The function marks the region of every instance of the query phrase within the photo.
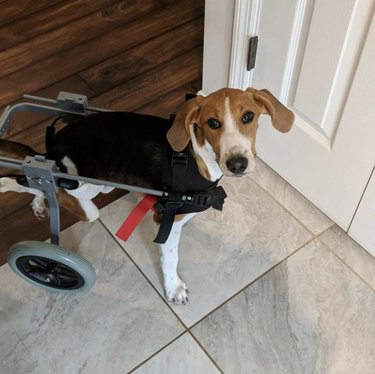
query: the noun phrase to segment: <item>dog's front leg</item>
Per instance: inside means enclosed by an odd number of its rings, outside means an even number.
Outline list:
[[[187,294],[189,292],[184,281],[181,280],[177,273],[178,259],[178,250],[179,242],[183,225],[193,217],[195,213],[183,215],[181,220],[177,218],[173,224],[172,228],[166,243],[160,245],[160,259],[163,276],[165,293],[167,300],[179,304],[185,304],[188,300]]]

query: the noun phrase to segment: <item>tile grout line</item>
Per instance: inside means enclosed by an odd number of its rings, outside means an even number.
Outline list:
[[[211,357],[211,356],[203,345],[190,330],[190,327],[187,331],[187,332],[196,343],[203,352],[209,359],[219,371],[220,373],[224,374],[224,371],[220,368],[219,364],[215,361],[213,357]]]
[[[204,316],[199,320],[189,327],[182,321],[155,287],[122,246],[116,241],[127,256],[157,293],[162,298],[164,302],[184,327],[185,331],[169,342],[129,372],[129,374],[133,372],[155,356],[169,346],[186,333],[188,333],[200,348],[220,372],[224,373],[220,367],[207,351],[200,341],[196,337],[191,330],[223,306],[240,294],[246,289],[297,253],[303,248],[315,240],[317,240],[329,250],[340,262],[344,264],[347,269],[353,273],[373,291],[375,291],[374,288],[355,271],[342,259],[328,245],[324,243],[320,237],[333,226],[336,224],[334,222],[322,231],[316,234],[313,232],[292,213],[278,200],[262,186],[252,178],[250,177],[251,181],[253,182],[297,222],[312,236],[309,240],[287,256],[249,283]],[[113,238],[113,235],[108,230],[102,221],[100,222]]]
[[[221,373],[224,373],[217,362],[214,360],[203,345],[194,334],[191,330],[197,326],[214,313],[222,307],[240,294],[244,291],[249,287],[265,276],[286,261],[300,251],[306,246],[318,238],[315,236],[308,241],[299,247],[294,251],[273,266],[256,278],[243,287],[238,291],[208,313],[199,320],[189,327],[188,326],[187,331],[196,342],[203,351],[210,359]],[[324,232],[329,229],[328,227]]]
[[[186,330],[173,339],[168,343],[163,346],[146,359],[136,366],[129,371],[128,370],[127,374],[131,374],[132,373],[141,367],[168,347],[170,346],[179,339],[186,334],[187,334],[192,337],[192,338],[198,345],[201,350],[207,355],[210,360],[214,365],[220,372],[220,373],[224,374],[224,373],[214,360],[211,357],[204,348],[201,344],[190,332],[190,331]]]
[[[323,234],[337,224],[333,220],[331,225],[319,233],[317,234],[314,233],[291,212],[277,199],[270,192],[254,179],[250,174],[250,179],[262,190],[280,206],[300,224],[305,229],[311,234],[322,244],[330,250],[335,256],[338,259],[352,272],[368,286],[371,290],[375,291],[375,288],[372,286],[356,271],[343,259],[327,244],[320,238]],[[270,169],[275,172],[278,177],[284,181],[288,185],[293,188],[296,192],[300,194],[301,193],[297,190],[278,174],[274,170]],[[325,215],[321,210],[308,200],[309,204],[310,203],[323,214]],[[350,238],[346,231],[344,231],[345,235],[346,235]],[[268,168],[269,166],[262,160]]]
[[[168,302],[160,293],[149,279],[131,257],[123,247],[118,242],[113,235],[99,218],[98,220],[99,222],[105,230],[111,237],[120,248],[122,251],[128,258],[131,262],[138,270],[140,272],[147,282],[162,300],[164,303],[184,328],[184,331],[178,335],[151,355],[146,359],[139,364],[128,372],[128,374],[133,373],[137,369],[143,365],[154,357],[159,353],[172,344],[186,333],[187,333],[197,342],[199,346],[214,365],[222,374],[223,372],[218,365],[214,360],[203,347],[201,344],[190,331],[190,329],[181,319],[173,309]]]
[[[321,234],[330,229],[334,225],[334,221],[328,228],[317,234],[314,233],[283,205],[262,186],[250,177],[250,180],[257,186],[279,206],[307,231],[311,236],[311,238],[291,253],[278,262],[266,271],[247,284],[239,290],[192,325],[190,327],[185,324],[170,305],[167,300],[163,297],[150,280],[140,268],[128,253],[121,245],[100,219],[99,220],[100,223],[119,246],[132,263],[140,272],[146,280],[167,306],[172,313],[182,325],[184,327],[185,331],[169,342],[130,371],[129,374],[133,372],[177,340],[179,338],[186,333],[188,333],[208,358],[221,373],[224,373],[216,361],[211,356],[201,343],[195,336],[191,330],[192,329],[208,317],[241,293],[246,289],[294,255],[307,245],[318,238]]]
[[[334,255],[346,268],[356,276],[364,283],[374,292],[375,292],[375,288],[371,285],[355,270],[342,258],[332,249],[330,245],[326,244],[320,237],[322,235],[319,235],[316,239]],[[325,231],[322,233],[323,234]]]
[[[156,351],[147,358],[133,368],[129,371],[128,370],[127,374],[130,374],[141,367],[146,363],[156,356],[169,346],[171,345],[180,338],[188,332],[186,331],[184,331],[178,335],[169,342]]]
[[[321,232],[316,234],[311,230],[294,214],[289,210],[275,197],[264,187],[255,180],[250,176],[249,177],[252,182],[253,182],[274,201],[286,212],[298,223],[313,236],[317,237],[330,228],[336,224],[332,220],[332,224]],[[323,214],[326,216],[323,212],[308,200],[307,199],[305,199]],[[300,194],[297,190],[286,181],[283,179],[287,184],[293,188],[296,192]],[[304,197],[302,194],[300,195]],[[282,179],[280,176],[279,177]]]
[[[203,346],[201,342],[194,336],[190,330],[195,324],[190,327],[186,325],[174,310],[169,303],[160,293],[149,279],[132,258],[116,239],[114,236],[102,221],[100,218],[98,221],[127,257],[131,262],[143,276],[147,282],[167,306],[168,308],[181,324],[184,329],[184,331],[150,356],[128,372],[129,374],[133,372],[155,356],[174,342],[186,333],[188,333],[193,339],[208,358],[220,372],[220,373],[224,373],[216,362],[206,350]],[[211,312],[202,318],[202,320],[211,313]]]
[[[211,314],[230,300],[236,296],[249,286],[255,282],[281,264],[299,251],[304,247],[316,239],[322,234],[330,229],[331,226],[320,233],[316,235],[306,228],[312,236],[311,238],[301,245],[295,250],[279,261],[270,268],[250,282],[223,302],[221,304],[205,315],[199,320],[189,327],[189,326],[184,323],[170,305],[168,301],[164,298],[156,288],[151,281],[140,268],[128,253],[121,245],[110,231],[103,222],[99,219],[98,221],[115,241],[124,253],[136,267],[156,292],[159,296],[172,312],[181,323],[187,332]]]
[[[148,357],[143,361],[128,372],[128,374],[132,373],[139,368],[181,337],[186,333],[188,333],[207,357],[214,365],[218,369],[220,373],[224,373],[222,369],[219,367],[218,363],[214,360],[201,343],[190,330],[193,327],[202,320],[204,319],[217,309],[216,308],[206,315],[200,320],[194,324],[190,327],[186,325],[174,310],[169,303],[159,292],[154,285],[128,253],[121,245],[114,236],[109,230],[101,219],[98,219],[98,222],[111,237],[120,248],[121,250],[130,261],[142,275],[146,281],[167,306],[168,308],[181,324],[184,329],[184,331],[178,335],[173,339]],[[224,305],[229,299],[220,305],[220,306]]]
[[[269,166],[265,161],[258,156],[257,157],[256,159],[261,161],[267,169],[268,169],[277,176],[277,178],[281,180],[287,184],[290,187],[298,194],[302,196],[305,199],[315,208],[321,213],[333,222],[325,213],[312,202],[309,200],[300,192],[284,178],[276,171]],[[251,176],[255,173],[250,173],[249,176],[254,182],[262,188],[265,189]],[[276,198],[272,197],[276,200],[277,202]]]
[[[203,317],[188,328],[188,331],[196,326],[209,316],[216,311],[253,284],[261,278],[266,275],[291,257],[298,252],[303,248],[315,240],[321,235],[327,231],[336,224],[332,221],[331,225],[319,233],[316,234],[312,231],[303,223],[267,190],[249,175],[249,179],[265,193],[269,197],[288,214],[299,224],[311,235],[310,239],[284,258],[256,278],[234,294],[225,301],[208,313]],[[278,175],[282,179],[289,185],[294,189],[290,184]],[[299,192],[296,190],[297,194]]]
[[[185,331],[187,331],[188,327],[180,318],[170,305],[168,301],[164,298],[151,281],[132,258],[128,253],[121,245],[110,231],[101,220],[102,219],[97,219],[106,231],[121,249],[123,252],[131,262],[141,274],[147,282],[162,300],[163,302],[182,325]]]
[[[291,253],[275,264],[263,273],[254,279],[244,286],[238,291],[236,292],[219,305],[213,309],[192,325],[186,329],[189,331],[195,327],[204,320],[215,312],[240,294],[246,289],[262,278],[293,256],[300,251],[306,246],[318,238],[313,237],[299,247]]]
[[[124,253],[143,276],[177,319],[182,325],[184,327],[185,331],[177,337],[149,357],[131,371],[131,373],[175,341],[185,333],[187,332],[194,340],[210,360],[221,373],[224,373],[220,367],[207,351],[199,340],[195,336],[191,330],[205,319],[223,306],[241,293],[247,288],[280,265],[307,245],[316,239],[321,233],[315,234],[311,231],[292,214],[278,201],[261,186],[251,178],[250,179],[273,200],[296,221],[312,236],[309,240],[304,243],[291,253],[282,259],[266,271],[247,284],[238,291],[228,298],[218,306],[213,309],[192,325],[190,327],[186,325],[170,305],[168,301],[163,297],[150,280],[140,268],[128,253],[116,239],[103,222],[99,218],[99,222],[119,246]],[[332,225],[322,232],[322,233],[328,230]]]

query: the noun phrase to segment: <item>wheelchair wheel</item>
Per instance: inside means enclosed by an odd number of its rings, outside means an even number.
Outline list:
[[[74,293],[78,291],[87,291],[94,285],[96,278],[95,270],[90,263],[80,256],[59,246],[43,242],[31,241],[24,241],[16,244],[9,250],[7,258],[8,263],[12,270],[22,278],[32,284],[52,291],[70,293]]]

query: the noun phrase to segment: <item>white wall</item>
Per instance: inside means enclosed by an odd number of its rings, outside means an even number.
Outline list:
[[[205,5],[205,22],[204,45],[203,68],[203,79],[202,90],[206,95],[220,88],[228,86],[231,48],[234,10],[235,0],[206,0]]]

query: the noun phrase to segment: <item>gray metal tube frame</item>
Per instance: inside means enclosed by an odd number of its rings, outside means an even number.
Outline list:
[[[103,185],[125,190],[132,192],[137,192],[159,196],[168,196],[168,192],[129,185],[79,176],[71,175],[59,172],[54,160],[49,160],[39,154],[32,157],[28,156],[22,161],[4,157],[0,157],[0,167],[4,167],[23,171],[27,179],[29,187],[43,191],[48,201],[50,209],[50,233],[51,243],[59,246],[60,220],[60,211],[57,198],[57,192],[59,188],[59,179],[65,179],[99,185]],[[15,114],[25,111],[35,111],[49,114],[53,116],[76,115],[86,116],[86,115],[97,112],[106,112],[109,110],[88,106],[87,96],[72,93],[60,92],[56,100],[28,95],[23,96],[27,99],[37,101],[54,105],[55,106],[49,106],[33,103],[22,103],[7,107],[0,118],[0,139],[11,123],[11,121]]]

